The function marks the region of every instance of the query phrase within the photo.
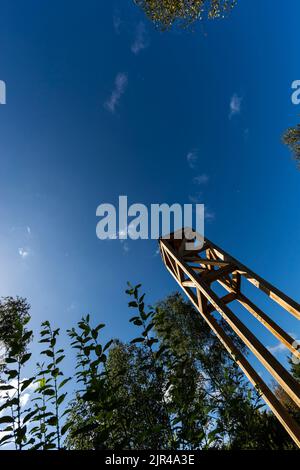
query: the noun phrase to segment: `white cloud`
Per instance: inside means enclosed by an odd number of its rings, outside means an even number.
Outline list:
[[[197,151],[192,151],[188,153],[186,157],[188,164],[191,169],[194,169],[198,160],[198,156]]]
[[[208,175],[204,173],[204,174],[199,175],[195,177],[194,177],[193,181],[195,184],[199,184],[200,185],[205,184],[209,181],[209,177]]]
[[[159,255],[160,253],[160,249],[161,248],[157,247],[154,254],[155,257]]]
[[[209,210],[210,209],[205,209],[204,213],[205,221],[206,219],[209,223],[210,222],[214,221],[216,217],[214,212]]]
[[[189,201],[194,204],[198,204],[202,202],[203,194],[202,192],[199,192],[194,195],[189,195]]]
[[[28,248],[22,248],[22,247],[18,249],[18,252],[21,258],[24,259],[28,257],[29,253],[29,252]]]
[[[20,398],[20,403],[22,407],[25,407],[28,402],[30,398],[30,394],[28,393],[24,393]]]
[[[229,119],[230,119],[235,115],[236,115],[240,114],[241,110],[242,97],[238,96],[235,92],[231,97],[230,102],[230,106]]]
[[[112,113],[114,113],[116,108],[119,103],[120,99],[124,93],[128,84],[128,78],[126,73],[120,73],[122,72],[118,73],[115,79],[115,85],[110,97],[105,103],[104,105],[106,109],[110,111]]]
[[[276,345],[272,346],[267,346],[267,349],[273,354],[278,354],[282,352],[288,352],[288,351],[285,345],[279,341]],[[294,332],[288,332],[288,333],[291,337],[292,338],[296,340],[297,336],[298,335]]]
[[[31,230],[30,226],[27,226],[26,229],[28,235],[31,235]]]
[[[128,253],[130,250],[129,243],[128,245],[127,239],[130,238],[131,231],[133,230],[133,226],[131,225],[129,225],[119,230],[116,235],[113,236],[112,239],[118,239],[120,242],[124,253]],[[122,238],[122,237],[126,237],[127,238]]]
[[[136,55],[149,46],[149,41],[147,36],[147,32],[145,26],[143,22],[139,22],[139,23],[136,28],[136,32],[134,41],[131,46],[131,51]]]
[[[67,311],[70,312],[74,312],[72,311],[76,310],[77,306],[76,302],[71,302],[67,307]]]
[[[122,22],[121,18],[118,12],[116,12],[113,17],[113,24],[114,30],[116,34],[120,34],[120,29]]]
[[[4,405],[5,401],[6,403],[7,398],[10,399],[16,396],[17,391],[18,383],[16,379],[13,379],[6,384],[11,386],[15,388],[14,389],[6,391],[0,391],[0,406]],[[37,386],[38,385],[34,382],[27,387],[26,391],[22,392],[20,392],[20,404],[23,409],[28,403],[30,399],[32,394],[35,390]],[[9,434],[9,432],[0,432],[0,439]],[[4,410],[0,412],[0,416],[8,413]],[[22,386],[22,383],[28,378],[24,378],[21,383]],[[9,445],[9,440],[8,440],[6,445]]]
[[[0,405],[2,405],[7,398],[7,396],[10,398],[14,397],[17,392],[17,390],[18,384],[17,379],[13,379],[6,384],[15,388],[7,391],[0,391]],[[29,399],[32,392],[36,389],[37,385],[37,384],[33,382],[27,387],[26,391],[22,392],[21,393],[21,406],[25,406],[27,403]],[[23,378],[21,384],[27,380],[27,378]]]
[[[273,354],[277,354],[282,352],[287,351],[287,349],[282,342],[278,342],[278,344],[274,346],[268,346],[267,349]]]
[[[123,249],[125,253],[129,252],[129,246],[127,242],[124,242],[123,245]]]

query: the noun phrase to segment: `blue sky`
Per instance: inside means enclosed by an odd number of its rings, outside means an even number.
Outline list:
[[[0,27],[0,77],[7,85],[7,104],[0,107],[0,150],[1,172],[0,201],[0,295],[18,295],[27,297],[32,306],[32,326],[36,332],[42,320],[48,319],[63,329],[70,328],[84,313],[91,313],[97,322],[105,322],[108,327],[104,335],[128,339],[133,333],[128,325],[129,314],[125,292],[127,281],[142,283],[151,304],[177,288],[156,253],[156,241],[101,241],[96,238],[96,207],[103,202],[117,204],[119,195],[128,195],[129,203],[187,203],[195,200],[206,205],[206,236],[294,298],[299,301],[300,174],[280,138],[285,128],[298,122],[299,108],[291,103],[291,83],[300,77],[298,54],[300,1],[266,0],[243,0],[226,20],[201,23],[194,32],[178,31],[163,33],[155,29],[131,0],[108,1],[90,0],[13,1],[3,0],[1,4]],[[288,331],[300,334],[297,321],[276,311],[274,315]],[[268,346],[276,346],[276,341],[267,335],[262,338]],[[284,361],[285,353],[279,351],[279,357]]]

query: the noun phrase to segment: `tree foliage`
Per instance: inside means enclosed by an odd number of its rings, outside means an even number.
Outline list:
[[[283,140],[284,144],[288,146],[297,162],[299,169],[300,167],[300,124],[299,124],[295,127],[291,127],[287,129],[283,136]]]
[[[179,24],[184,27],[187,27],[196,21],[202,19],[205,15],[210,19],[214,19],[223,17],[233,9],[237,2],[237,0],[133,0],[137,5],[142,8],[149,19],[162,29],[165,30],[169,29],[175,24]]]
[[[126,449],[293,449],[294,445],[274,416],[263,407],[258,391],[251,388],[236,364],[195,309],[177,293],[169,296],[154,307],[146,307],[144,294],[140,294],[140,286],[128,286],[129,307],[135,312],[129,321],[139,332],[128,344],[116,339],[103,343],[100,337],[105,324],[93,325],[89,314],[82,318],[68,333],[76,358],[74,379],[65,375],[62,367],[66,352],[59,347],[60,329],[54,329],[48,320],[43,322],[40,337],[42,362],[37,363],[35,375],[27,379],[25,367],[32,357],[28,350],[33,334],[25,328],[30,318],[26,302],[7,298],[5,310],[16,320],[19,312],[18,328],[12,328],[1,373],[0,388],[0,446],[14,445],[16,449],[73,449],[77,450]],[[275,394],[298,420],[299,412],[277,386]],[[228,328],[227,332],[238,349],[243,350],[243,344]],[[299,379],[299,365],[291,364],[292,374]],[[70,395],[75,386],[75,396]],[[7,330],[3,329],[5,339]]]
[[[26,332],[25,325],[29,322],[30,316],[29,312],[30,306],[26,300],[26,299],[18,297],[15,298],[11,297],[5,297],[0,300],[0,337],[2,352],[2,354],[10,352],[12,348],[15,349],[17,347],[24,350],[30,339],[29,336],[26,341],[22,343],[21,341],[22,335]]]

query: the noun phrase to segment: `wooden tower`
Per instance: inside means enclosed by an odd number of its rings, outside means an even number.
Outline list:
[[[235,346],[232,340],[224,330],[217,318],[218,313],[222,317],[284,390],[295,404],[300,408],[300,385],[256,336],[230,308],[229,304],[236,302],[242,306],[249,312],[283,344],[289,349],[296,361],[300,360],[300,349],[297,349],[297,342],[273,320],[257,306],[255,302],[246,296],[244,292],[244,283],[250,283],[262,291],[271,299],[284,309],[284,313],[289,313],[300,321],[300,305],[256,274],[210,241],[205,238],[202,248],[187,250],[184,235],[179,240],[172,234],[159,240],[161,255],[165,265],[168,270],[203,317],[251,382],[260,392],[262,397],[300,449],[300,427],[290,415],[266,383],[246,358]],[[229,293],[221,296],[215,293],[214,282],[220,285]]]

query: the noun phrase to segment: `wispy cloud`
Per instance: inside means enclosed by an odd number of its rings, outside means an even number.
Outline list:
[[[277,354],[282,352],[287,351],[287,349],[282,342],[277,342],[279,343],[274,346],[268,346],[267,349],[273,354]]]
[[[216,216],[214,212],[210,210],[205,208],[204,214],[205,220],[208,220],[206,221],[211,222],[215,220]]]
[[[189,201],[194,204],[198,204],[202,202],[203,197],[203,193],[202,192],[198,192],[194,195],[189,195]]]
[[[29,249],[27,248],[22,247],[18,249],[18,253],[21,258],[24,259],[28,257],[29,253]]]
[[[132,229],[133,231],[133,227],[129,225],[119,230],[119,231],[116,236],[116,239],[119,239],[120,242],[124,253],[128,253],[130,250],[130,248],[127,239],[130,238]]]
[[[186,157],[187,161],[188,164],[191,169],[194,169],[196,166],[198,159],[198,155],[197,151],[192,151],[188,153]]]
[[[110,97],[105,103],[104,105],[106,109],[112,113],[114,113],[119,103],[120,99],[124,93],[127,87],[128,83],[128,78],[126,73],[120,73],[122,72],[118,73],[115,79],[115,85]]]
[[[149,40],[146,29],[145,25],[143,22],[139,22],[139,23],[136,28],[135,38],[134,41],[131,46],[131,51],[136,55],[149,46]]]
[[[282,343],[279,341],[276,345],[272,346],[267,346],[267,349],[273,354],[278,354],[282,352],[288,352],[288,350],[286,346]],[[297,343],[297,334],[294,332],[288,332],[288,333]]]
[[[160,249],[161,248],[157,247],[154,254],[155,257],[159,255],[160,253]]]
[[[207,174],[203,173],[204,174],[201,174],[193,178],[193,182],[196,184],[201,185],[206,184],[209,180],[209,176]]]
[[[73,312],[75,311],[77,307],[77,303],[74,301],[72,301],[67,307],[67,311],[69,312]]]
[[[129,244],[125,242],[123,244],[123,251],[126,253],[130,252],[129,251]]]
[[[116,34],[120,34],[120,30],[122,22],[120,15],[118,11],[116,11],[113,16],[113,24],[114,30]]]
[[[238,96],[235,92],[230,99],[230,104],[229,119],[230,119],[234,116],[240,114],[241,110],[242,97]]]
[[[18,383],[16,379],[12,379],[6,384],[9,385],[14,388],[4,392],[0,390],[0,407],[6,400],[8,395],[8,398],[13,398],[17,392],[18,388]],[[37,383],[33,382],[26,389],[26,391],[20,392],[20,403],[22,407],[26,405],[29,401],[30,397],[37,387]],[[21,383],[24,383],[27,379],[28,378],[24,378]]]

